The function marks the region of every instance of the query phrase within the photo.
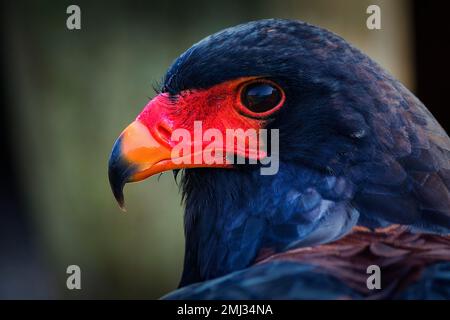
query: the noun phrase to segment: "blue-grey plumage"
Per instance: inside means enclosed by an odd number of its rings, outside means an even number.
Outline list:
[[[330,272],[338,265],[355,265],[360,268],[371,262],[387,267],[393,258],[402,273],[388,272],[392,278],[405,281],[371,297],[386,298],[415,298],[407,286],[413,285],[412,274],[423,274],[414,283],[440,283],[431,277],[427,267],[450,260],[448,236],[450,232],[450,139],[433,116],[415,96],[371,59],[335,34],[303,22],[277,19],[270,19],[251,22],[223,30],[195,44],[177,59],[168,70],[161,91],[176,100],[178,95],[198,90],[206,91],[218,84],[244,77],[264,77],[283,89],[286,98],[283,106],[266,122],[265,129],[279,129],[279,171],[276,175],[262,176],[258,166],[235,166],[231,169],[199,168],[184,170],[181,181],[185,204],[185,227],[186,243],[184,269],[179,290],[165,298],[343,298],[362,298],[372,295],[361,288],[361,276],[356,272],[353,280],[346,272]],[[423,297],[434,297],[441,288],[436,287],[424,293]],[[294,253],[305,247],[310,248],[315,256]],[[260,260],[268,260],[265,264],[254,265]]]
[[[267,127],[280,129],[280,169],[277,175],[265,177],[258,174],[257,170],[245,169],[233,171],[207,169],[185,170],[182,184],[186,202],[186,246],[185,269],[181,285],[211,279],[250,266],[261,251],[278,252],[301,246],[312,246],[333,241],[349,232],[355,224],[375,229],[395,224],[408,225],[411,231],[448,234],[450,229],[450,140],[445,132],[421,102],[401,84],[368,57],[331,32],[302,22],[272,19],[253,22],[224,30],[197,43],[178,59],[169,70],[164,87],[174,94],[186,88],[202,88],[241,76],[266,75],[282,85],[288,98],[286,106]]]

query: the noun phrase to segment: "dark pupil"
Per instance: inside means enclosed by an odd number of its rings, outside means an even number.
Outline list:
[[[257,113],[261,113],[269,110],[277,106],[281,99],[281,95],[278,89],[271,85],[266,83],[256,83],[247,86],[243,91],[241,99],[243,104],[250,110]]]

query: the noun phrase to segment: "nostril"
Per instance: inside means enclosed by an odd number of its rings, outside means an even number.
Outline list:
[[[170,127],[165,123],[159,123],[157,127],[157,132],[161,139],[163,139],[166,143],[170,143],[171,139],[172,131]]]

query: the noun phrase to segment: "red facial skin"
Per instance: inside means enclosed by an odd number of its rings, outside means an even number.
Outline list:
[[[179,141],[173,141],[171,137],[174,130],[182,128],[190,132],[192,139],[191,154],[184,154],[183,157],[194,157],[195,150],[203,150],[211,141],[195,141],[194,122],[201,121],[203,134],[207,129],[216,129],[220,131],[225,143],[226,129],[241,129],[245,131],[252,128],[257,132],[265,126],[267,119],[282,107],[285,99],[284,93],[279,104],[269,111],[262,113],[255,113],[247,109],[241,102],[241,90],[248,82],[267,81],[256,77],[246,77],[225,82],[214,86],[206,90],[183,91],[175,97],[170,97],[168,93],[161,93],[149,102],[131,125],[125,129],[121,136],[122,140],[122,152],[125,159],[139,168],[130,181],[137,181],[160,172],[168,170],[197,167],[231,167],[227,163],[219,164],[195,163],[182,165],[173,163],[170,157],[171,151]],[[246,150],[239,150],[235,148],[232,152],[237,155],[247,157],[254,155],[256,158],[266,156],[248,149],[248,145],[257,145],[246,139]]]

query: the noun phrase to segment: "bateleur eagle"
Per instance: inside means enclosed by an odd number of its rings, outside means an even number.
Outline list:
[[[182,171],[181,187],[185,203],[185,261],[179,289],[165,297],[169,299],[279,299],[398,298],[405,299],[450,298],[450,138],[426,108],[413,94],[370,58],[333,33],[300,21],[270,19],[245,23],[214,34],[193,45],[174,62],[165,75],[160,92],[145,107],[132,124],[125,129],[115,143],[109,162],[109,179],[115,198],[123,206],[123,185],[167,170]],[[204,130],[212,128],[225,135],[226,129],[278,129],[278,173],[270,175],[261,174],[262,159],[269,154],[256,153],[256,164],[180,163],[173,160],[174,132],[181,128],[194,133],[196,121],[201,121]],[[370,290],[367,285],[367,267],[377,265],[381,272],[381,289]],[[196,157],[195,149],[204,151],[205,143],[193,140],[182,157]],[[250,160],[252,150],[226,149],[226,155]]]

